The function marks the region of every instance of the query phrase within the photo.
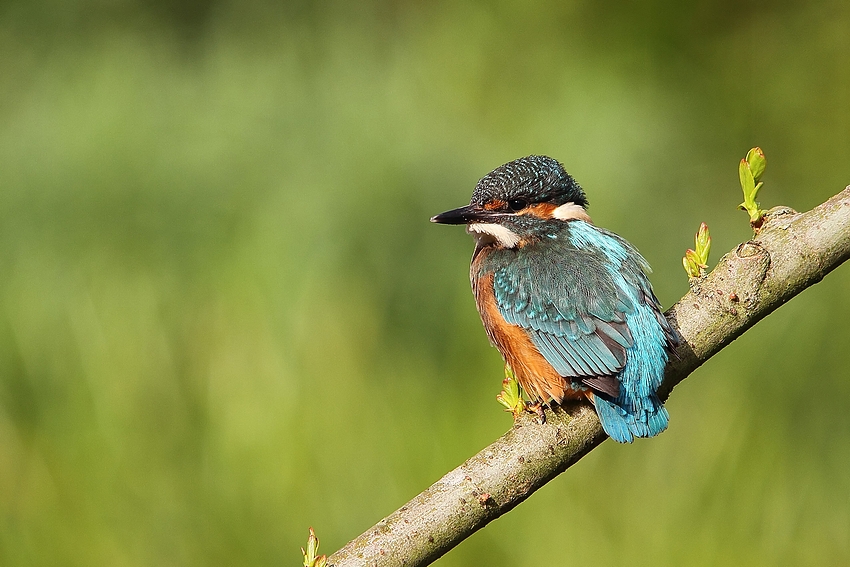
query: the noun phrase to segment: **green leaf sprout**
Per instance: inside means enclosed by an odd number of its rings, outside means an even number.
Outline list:
[[[307,549],[301,548],[302,554],[304,559],[303,564],[304,567],[326,567],[327,557],[324,555],[317,555],[319,546],[319,541],[312,527],[310,527],[308,540]]]
[[[510,366],[505,364],[505,378],[502,383],[503,387],[502,391],[496,396],[497,401],[505,407],[505,411],[511,412],[515,420],[525,411],[526,406],[522,396],[522,390]]]
[[[754,230],[758,231],[763,223],[764,211],[759,208],[759,204],[756,200],[757,195],[763,184],[760,180],[766,168],[766,159],[764,153],[759,147],[755,147],[748,152],[746,158],[741,160],[739,167],[739,177],[744,197],[744,201],[739,206],[740,209],[745,210],[748,214],[750,219],[750,223]]]
[[[689,278],[695,278],[704,276],[708,266],[707,264],[711,246],[711,239],[708,226],[702,222],[695,236],[695,249],[688,249],[683,258],[683,266]]]

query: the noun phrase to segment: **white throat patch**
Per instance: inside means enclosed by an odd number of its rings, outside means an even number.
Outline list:
[[[517,246],[520,241],[520,236],[509,229],[499,224],[489,223],[472,223],[467,226],[467,232],[473,235],[479,242],[483,241],[493,241],[506,248],[513,248]]]
[[[553,218],[561,220],[582,220],[588,222],[592,222],[586,211],[583,207],[572,202],[568,202],[554,209],[553,213]]]

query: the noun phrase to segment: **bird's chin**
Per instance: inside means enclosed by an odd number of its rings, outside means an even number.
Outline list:
[[[477,247],[493,244],[505,248],[515,248],[520,242],[520,236],[508,228],[500,224],[492,223],[469,223],[466,229],[467,233],[471,234],[476,240]]]
[[[472,236],[476,244],[476,247],[479,248],[485,246],[492,245],[496,243],[496,239],[491,235],[486,233],[476,232],[467,227],[466,232]]]

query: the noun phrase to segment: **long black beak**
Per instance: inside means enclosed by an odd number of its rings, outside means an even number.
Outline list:
[[[431,218],[431,222],[443,224],[465,224],[473,222],[483,222],[492,221],[499,217],[503,216],[503,213],[492,212],[474,205],[469,205],[441,213]]]

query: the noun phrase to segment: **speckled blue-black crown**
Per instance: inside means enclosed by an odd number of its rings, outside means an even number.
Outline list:
[[[534,155],[509,162],[490,172],[479,181],[473,193],[470,204],[482,205],[494,199],[505,200],[523,198],[531,202],[547,202],[559,205],[571,202],[587,209],[588,203],[585,193],[572,176],[567,173],[561,163],[551,157]]]

